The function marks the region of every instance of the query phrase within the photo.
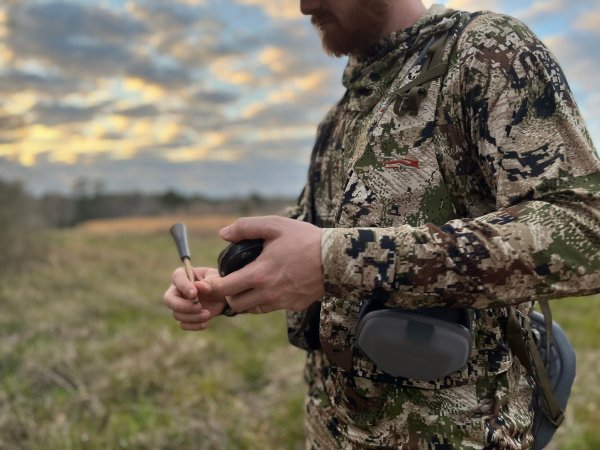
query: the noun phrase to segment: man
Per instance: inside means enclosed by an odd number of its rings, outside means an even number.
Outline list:
[[[218,314],[287,310],[292,341],[309,350],[305,374],[309,389],[306,404],[307,448],[481,449],[488,448],[528,449],[532,445],[531,385],[506,342],[506,307],[515,304],[524,315],[531,311],[531,301],[600,292],[600,164],[561,69],[541,42],[520,21],[493,13],[467,15],[438,6],[427,10],[420,0],[301,0],[301,9],[320,31],[325,50],[332,55],[351,55],[342,80],[348,91],[320,124],[305,189],[291,219],[278,217],[242,218],[219,233],[226,241],[261,238],[266,242],[258,260],[222,279],[214,268],[196,268],[197,283],[190,283],[180,268],[174,274],[164,301],[185,330],[202,330]],[[428,307],[471,308],[473,346],[466,366],[446,377],[427,381],[388,376],[356,347],[356,326],[363,303],[377,297],[388,307],[410,309]],[[315,324],[315,310],[319,333],[316,345],[304,331]],[[202,307],[189,302],[198,295]]]

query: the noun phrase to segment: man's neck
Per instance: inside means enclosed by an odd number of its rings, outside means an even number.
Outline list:
[[[423,0],[390,0],[389,5],[389,19],[384,27],[382,31],[382,38],[395,31],[403,30],[411,26],[419,20],[427,10],[422,1]]]

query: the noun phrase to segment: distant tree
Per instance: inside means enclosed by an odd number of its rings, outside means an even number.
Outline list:
[[[72,185],[72,194],[74,202],[74,216],[73,225],[94,218],[93,195],[93,180],[83,176],[77,178]]]
[[[168,190],[159,196],[160,203],[169,210],[172,211],[188,205],[190,201],[187,197],[173,190]]]
[[[46,193],[39,199],[39,211],[43,218],[45,224],[51,227],[67,227],[72,225],[75,221],[75,203],[71,197],[55,193]]]
[[[0,275],[10,270],[21,266],[30,259],[35,257],[37,252],[36,245],[37,241],[35,232],[40,225],[40,220],[36,213],[35,201],[25,191],[20,183],[13,183],[0,180]]]
[[[262,209],[266,201],[260,194],[256,192],[252,192],[245,198],[241,200],[240,209],[240,214],[244,216],[253,215]]]

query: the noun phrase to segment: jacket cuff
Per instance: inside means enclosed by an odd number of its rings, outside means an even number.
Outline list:
[[[325,291],[330,295],[343,298],[362,298],[377,289],[389,291],[397,289],[401,284],[408,284],[408,256],[406,249],[411,247],[404,245],[399,246],[398,242],[407,242],[411,238],[409,230],[404,230],[399,227],[393,229],[379,228],[327,228],[322,230],[322,248],[321,253]]]

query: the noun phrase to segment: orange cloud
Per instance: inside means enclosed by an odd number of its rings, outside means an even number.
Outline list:
[[[260,6],[270,17],[277,19],[282,19],[293,20],[302,17],[299,7],[299,2],[295,0],[238,0],[238,4],[253,5]]]
[[[251,83],[255,78],[254,74],[250,71],[246,69],[245,61],[237,57],[228,56],[220,59],[210,65],[210,71],[222,81],[227,83],[239,85]]]
[[[575,24],[576,29],[593,33],[600,33],[600,7],[597,7],[595,10],[586,12],[579,17]]]
[[[450,8],[469,11],[488,10],[500,10],[501,3],[500,0],[449,0],[446,6]],[[436,3],[435,1],[430,3]]]
[[[165,91],[157,85],[150,84],[140,78],[128,77],[123,80],[123,87],[127,90],[140,95],[143,101],[150,102],[157,101],[163,99],[166,95]]]

